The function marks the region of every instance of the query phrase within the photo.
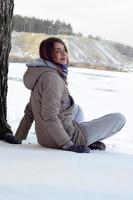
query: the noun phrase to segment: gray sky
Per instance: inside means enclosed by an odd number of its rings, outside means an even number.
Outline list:
[[[37,18],[47,19],[56,21],[55,20],[59,19],[60,21],[64,21],[71,24],[74,32],[81,32],[85,36],[91,34],[95,36],[97,35],[103,38],[124,43],[133,46],[133,0],[64,0],[14,0],[15,5],[14,10],[14,14],[20,14],[24,16],[33,16]]]

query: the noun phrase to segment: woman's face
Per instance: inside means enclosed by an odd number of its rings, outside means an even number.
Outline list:
[[[68,64],[68,54],[65,49],[64,45],[59,42],[55,42],[54,45],[54,47],[52,51],[52,58],[55,63],[62,64]]]

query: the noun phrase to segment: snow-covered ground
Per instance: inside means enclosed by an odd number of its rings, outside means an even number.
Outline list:
[[[76,103],[78,104],[83,108],[86,120],[90,120],[111,112],[122,112],[128,120],[124,128],[118,134],[107,140],[105,142],[107,146],[107,150],[103,152],[93,151],[89,154],[81,154],[59,150],[55,150],[42,147],[37,144],[34,132],[34,126],[32,127],[27,140],[21,145],[13,145],[0,141],[0,200],[40,200],[44,199],[49,200],[116,200],[133,200],[133,194],[133,125],[132,117],[133,87],[133,73],[112,72],[83,69],[69,68],[69,87],[71,94],[74,98]],[[22,116],[24,108],[29,98],[29,91],[23,87],[22,77],[26,67],[22,64],[10,64],[9,72],[8,107],[8,121],[11,126],[14,134]]]

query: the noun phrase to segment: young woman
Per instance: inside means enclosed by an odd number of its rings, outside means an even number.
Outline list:
[[[77,112],[77,108],[72,97],[69,92],[68,87],[67,81],[68,65],[69,64],[68,53],[66,46],[63,41],[59,38],[51,37],[41,42],[39,52],[40,58],[35,60],[27,65],[29,67],[24,75],[24,83],[27,88],[31,90],[31,94],[30,101],[27,105],[25,110],[25,114],[19,126],[15,137],[19,140],[25,139],[27,135],[29,129],[32,123],[33,119],[35,120],[35,129],[37,137],[38,143],[43,146],[51,148],[56,148],[71,151],[83,153],[84,152],[89,152],[90,149],[101,150],[105,150],[106,146],[101,140],[108,138],[113,135],[117,132],[124,126],[125,122],[125,118],[122,114],[118,113],[112,113],[91,121],[85,122],[81,122],[81,120],[76,120],[74,119],[80,117],[81,113]]]

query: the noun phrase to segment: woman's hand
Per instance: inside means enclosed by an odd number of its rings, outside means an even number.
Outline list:
[[[70,151],[71,151],[79,153],[89,153],[90,151],[90,149],[84,145],[78,145],[74,144],[65,150]]]

